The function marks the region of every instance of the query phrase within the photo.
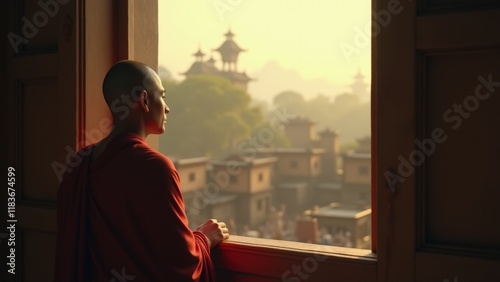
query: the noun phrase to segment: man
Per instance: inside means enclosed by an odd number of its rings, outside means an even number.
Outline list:
[[[104,97],[113,114],[113,128],[109,135],[98,143],[82,148],[75,158],[80,161],[79,167],[65,173],[58,194],[58,227],[56,255],[55,281],[67,282],[76,281],[214,281],[214,272],[210,257],[210,249],[229,237],[225,223],[210,219],[193,232],[189,229],[180,188],[179,176],[171,160],[148,146],[144,139],[150,134],[162,134],[165,130],[169,109],[164,100],[165,92],[159,77],[152,69],[141,63],[133,61],[121,61],[112,66],[103,82]]]

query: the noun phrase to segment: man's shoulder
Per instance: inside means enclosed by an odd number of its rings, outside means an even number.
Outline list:
[[[141,164],[148,165],[152,165],[166,168],[171,169],[175,169],[174,165],[172,161],[169,157],[150,147],[146,144],[139,143],[134,145],[131,149],[133,155],[134,160]]]

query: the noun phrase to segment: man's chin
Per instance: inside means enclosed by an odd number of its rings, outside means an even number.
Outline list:
[[[150,133],[151,134],[155,135],[159,135],[163,134],[166,130],[165,131],[165,127],[162,127],[155,131]]]

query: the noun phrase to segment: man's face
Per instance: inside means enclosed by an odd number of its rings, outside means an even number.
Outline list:
[[[164,133],[167,119],[167,115],[170,111],[165,101],[165,90],[162,85],[161,80],[155,72],[151,70],[149,78],[145,84],[148,94],[148,102],[149,112],[146,119],[146,129],[148,133],[153,134],[160,134]]]

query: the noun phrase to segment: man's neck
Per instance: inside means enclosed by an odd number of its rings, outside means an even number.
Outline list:
[[[123,123],[121,124],[115,124],[112,129],[110,133],[105,138],[100,141],[96,143],[91,155],[91,160],[98,158],[105,150],[110,141],[116,136],[121,134],[128,133],[135,134],[146,140],[147,135],[144,129],[141,130],[134,126],[128,125]]]
[[[108,136],[112,138],[117,135],[124,133],[133,133],[138,135],[145,140],[148,135],[144,127],[129,123],[121,122],[123,123],[118,123],[113,126],[112,130]]]

